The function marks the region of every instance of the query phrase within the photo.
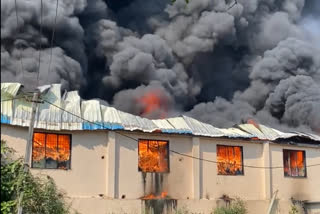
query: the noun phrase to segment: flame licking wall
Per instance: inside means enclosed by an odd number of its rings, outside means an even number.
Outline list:
[[[279,128],[304,128],[316,131],[320,129],[320,23],[320,1],[316,0],[238,0],[238,4],[228,11],[233,0],[195,0],[186,5],[185,0],[179,0],[172,4],[166,0],[104,0],[67,0],[59,2],[57,22],[51,58],[51,31],[55,25],[55,0],[43,1],[42,31],[40,31],[40,0],[29,1],[17,0],[18,22],[17,26],[14,1],[1,0],[1,81],[19,81],[30,87],[35,85],[39,51],[41,46],[40,84],[61,83],[68,90],[79,89],[83,98],[101,98],[117,108],[135,114],[155,118],[184,113],[220,127],[226,127],[250,118],[254,118],[262,123]],[[23,71],[21,73],[20,51],[22,59]],[[149,91],[157,91],[150,98]]]

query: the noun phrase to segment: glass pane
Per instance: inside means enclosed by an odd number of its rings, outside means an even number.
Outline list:
[[[291,176],[298,176],[297,161],[297,153],[294,151],[290,151],[290,164],[291,172]]]
[[[226,165],[228,160],[227,151],[227,147],[223,146],[217,146],[217,157],[218,165],[217,163],[218,170],[218,174],[227,174],[226,171]]]
[[[291,174],[289,162],[289,152],[286,150],[283,151],[284,165],[284,175],[286,176],[290,176]]]
[[[56,169],[57,168],[58,160],[57,143],[57,135],[55,134],[47,134],[46,145],[46,168],[52,168]]]
[[[32,167],[35,168],[45,168],[45,134],[41,133],[34,133],[33,137],[33,141],[32,158]]]
[[[304,152],[302,151],[298,151],[296,152],[297,154],[297,164],[298,176],[305,176],[305,169],[304,156]]]
[[[138,166],[140,170],[145,172],[147,167],[145,162],[147,161],[148,145],[148,141],[142,140],[140,140],[138,146],[139,144],[139,161]]]
[[[61,169],[70,169],[70,150],[71,152],[70,145],[70,136],[68,135],[59,135],[58,138],[58,168]]]
[[[160,165],[159,172],[167,172],[168,170],[168,161],[167,154],[168,156],[167,146],[167,142],[163,141],[159,141],[159,151],[160,161]]]
[[[234,155],[235,169],[235,174],[243,174],[242,158],[242,156],[241,147],[234,147],[234,151],[235,157]]]

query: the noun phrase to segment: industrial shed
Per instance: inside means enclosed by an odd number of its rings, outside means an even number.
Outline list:
[[[238,197],[246,201],[250,213],[266,213],[272,201],[274,213],[288,213],[293,201],[298,201],[310,213],[320,213],[320,136],[301,132],[284,132],[259,124],[252,123],[236,125],[227,129],[221,129],[186,116],[156,120],[151,120],[132,115],[101,104],[96,100],[82,101],[76,91],[61,93],[61,86],[57,84],[40,87],[41,101],[38,105],[33,139],[31,163],[33,173],[47,174],[53,178],[59,187],[65,191],[70,199],[73,207],[82,213],[142,213],[146,210],[152,210],[156,213],[174,213],[174,211],[184,207],[193,212],[200,213],[210,213],[214,207],[219,206],[230,199]],[[1,83],[1,137],[22,156],[24,156],[31,113],[30,94],[23,91],[20,83]]]

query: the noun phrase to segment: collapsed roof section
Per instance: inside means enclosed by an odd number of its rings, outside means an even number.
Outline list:
[[[243,124],[230,128],[225,129],[217,128],[209,124],[203,123],[195,119],[183,115],[179,117],[155,120],[151,120],[123,112],[109,106],[101,105],[99,101],[95,100],[82,101],[77,91],[67,92],[61,97],[61,84],[51,84],[53,85],[39,87],[42,100],[50,101],[51,105],[47,102],[39,103],[39,107],[36,116],[35,128],[50,130],[124,130],[128,131],[157,132],[179,134],[188,134],[198,136],[215,137],[239,138],[275,141],[282,139],[291,139],[295,138],[304,139],[303,142],[310,141],[320,143],[320,136],[297,132],[285,133],[275,129],[259,124],[258,126],[251,124]],[[1,123],[6,124],[28,127],[30,122],[31,114],[31,107],[30,96],[21,90],[22,85],[18,83],[1,83]],[[28,96],[29,100],[25,97]]]

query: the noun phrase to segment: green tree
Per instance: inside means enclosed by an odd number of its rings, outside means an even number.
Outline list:
[[[23,159],[13,159],[14,151],[10,148],[8,148],[4,141],[1,140],[1,213],[5,214],[14,213],[17,211],[17,207],[19,195],[23,190],[24,194],[21,204],[22,204],[24,214],[65,214],[70,213],[70,205],[67,204],[64,199],[64,194],[58,190],[52,178],[48,176],[44,177],[33,176],[30,172],[23,172]]]

